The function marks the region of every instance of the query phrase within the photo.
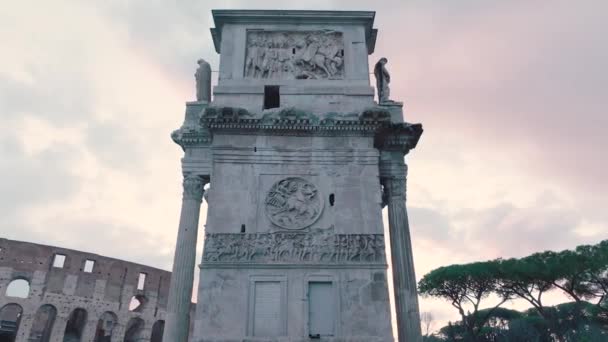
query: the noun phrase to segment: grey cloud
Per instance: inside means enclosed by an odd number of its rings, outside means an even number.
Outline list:
[[[14,137],[6,136],[0,140],[0,180],[0,195],[0,211],[3,215],[5,220],[19,213],[26,212],[28,207],[45,203],[65,200],[75,193],[82,184],[82,180],[70,170],[79,156],[78,151],[67,145],[61,144],[56,144],[34,155],[27,155],[21,143]]]
[[[415,207],[408,207],[408,214],[410,223],[415,229],[415,238],[431,240],[438,243],[450,243],[453,241],[452,236],[454,232],[448,217],[439,211],[431,208]]]
[[[21,81],[0,72],[0,110],[4,119],[14,120],[24,116],[29,115],[63,124],[83,120],[91,113],[97,102],[90,86],[91,81],[75,61],[52,62],[47,60],[38,66],[31,66],[29,73],[32,78],[31,82]]]
[[[443,206],[410,208],[413,236],[434,241],[448,249],[484,246],[500,255],[520,255],[540,250],[572,247],[585,240],[573,232],[574,227],[584,219],[605,217],[605,194],[608,189],[603,172],[608,167],[607,154],[602,150],[608,143],[604,130],[607,126],[606,103],[608,46],[604,44],[606,3],[600,0],[590,7],[567,1],[542,2],[434,1],[369,3],[365,1],[287,3],[279,1],[211,3],[203,1],[173,3],[142,1],[123,2],[98,2],[89,5],[103,9],[108,24],[125,31],[133,49],[152,60],[171,78],[191,82],[195,58],[206,57],[217,67],[218,57],[213,50],[209,32],[211,8],[275,8],[364,9],[377,10],[376,26],[380,28],[376,54],[369,59],[372,63],[382,54],[389,58],[394,98],[405,100],[408,120],[424,122],[426,131],[420,146],[413,154],[412,170],[416,164],[415,153],[420,153],[455,167],[468,161],[461,158],[462,151],[492,148],[496,154],[521,165],[522,172],[536,175],[539,182],[552,177],[566,188],[585,192],[572,201],[595,196],[593,203],[576,202],[581,207],[540,205],[525,209],[508,202],[483,210],[461,210],[454,215]],[[33,83],[22,82],[6,75],[0,75],[0,110],[4,118],[16,119],[25,112],[59,124],[90,117],[98,103],[82,65],[77,46],[60,46],[45,57],[44,68],[31,69]],[[36,156],[25,156],[22,146],[8,138],[1,142],[0,177],[11,182],[0,182],[0,209],[4,213],[26,210],[28,204],[67,198],[78,189],[80,180],[71,174],[68,146],[56,146]],[[102,254],[167,265],[166,256],[156,257],[156,250],[161,244],[137,228],[120,226],[111,222],[68,223],[66,230],[53,237],[50,233],[32,228],[13,234],[17,237],[96,251],[104,245]],[[141,149],[117,122],[90,123],[86,138],[87,146],[102,161],[115,168],[133,163],[145,163],[153,149]],[[100,233],[103,245],[83,240],[84,231]],[[451,153],[443,156],[427,146],[449,145]],[[10,230],[5,223],[2,231],[22,229],[15,223]]]
[[[125,31],[133,49],[142,51],[148,57],[153,59],[168,74],[172,74],[175,78],[191,80],[193,72],[196,67],[195,61],[202,57],[212,62],[216,67],[219,62],[219,57],[212,48],[213,46],[209,29],[212,25],[209,4],[204,1],[184,1],[177,3],[170,3],[150,1],[131,1],[127,3],[120,1],[97,2],[93,5],[104,12],[108,20]]]
[[[477,260],[501,257],[519,257],[545,250],[559,250],[573,248],[580,244],[595,243],[604,238],[603,234],[583,236],[576,231],[585,219],[580,211],[552,193],[542,193],[533,204],[524,207],[505,202],[483,209],[468,209],[448,210],[446,206],[414,207],[409,209],[411,230],[414,241],[423,240],[456,255],[467,256],[466,259]],[[445,260],[443,264],[450,264],[450,260]],[[603,221],[592,221],[602,225]]]
[[[493,207],[481,210],[471,210],[457,214],[454,220],[463,222],[466,230],[462,239],[462,245],[470,245],[483,248],[494,257],[518,257],[545,250],[559,250],[576,247],[577,245],[595,241],[594,237],[584,237],[577,234],[576,229],[583,219],[576,210],[568,207],[554,207],[546,206],[540,203],[524,208],[507,203],[503,203]]]
[[[94,154],[97,159],[111,168],[116,169],[127,169],[135,167],[139,169],[145,168],[146,158],[144,149],[128,129],[128,128],[116,122],[95,122],[91,121],[87,127],[85,134],[86,147]]]
[[[608,168],[608,154],[602,153],[600,146],[608,146],[608,139],[604,132],[608,119],[605,113],[608,94],[608,45],[600,43],[604,40],[605,22],[602,14],[608,10],[607,2],[591,2],[593,6],[581,6],[564,0],[550,3],[504,3],[488,2],[472,11],[463,11],[464,6],[451,5],[441,9],[434,1],[423,5],[415,2],[391,12],[379,12],[378,17],[387,19],[381,23],[386,29],[379,34],[377,54],[387,54],[394,79],[395,96],[406,101],[410,120],[424,122],[427,140],[451,135],[460,149],[474,149],[477,144],[492,146],[505,157],[524,164],[525,171],[538,176],[565,182],[571,189],[590,193],[608,190],[602,171]]]
[[[214,49],[209,28],[214,26],[211,13],[211,9],[327,9],[339,7],[343,9],[352,9],[358,6],[347,2],[332,2],[317,0],[304,3],[279,1],[231,1],[215,2],[192,0],[181,1],[177,3],[169,3],[154,1],[137,0],[128,2],[118,1],[97,2],[93,5],[105,13],[108,20],[125,30],[134,49],[140,49],[153,59],[168,73],[182,80],[191,81],[193,72],[196,67],[195,61],[202,57],[211,63],[213,70],[217,70],[219,66],[219,56]]]

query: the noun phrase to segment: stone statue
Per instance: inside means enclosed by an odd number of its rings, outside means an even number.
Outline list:
[[[394,102],[389,99],[390,95],[389,82],[390,84],[390,75],[387,70],[385,65],[388,61],[387,58],[382,57],[376,64],[374,68],[374,73],[376,80],[378,99],[379,104]]]
[[[196,82],[196,97],[197,101],[203,101],[210,102],[211,98],[211,69],[210,64],[203,59],[199,59],[197,62],[199,66],[194,74]]]

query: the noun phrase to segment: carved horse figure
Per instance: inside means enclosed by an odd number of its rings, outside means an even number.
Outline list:
[[[319,52],[321,46],[319,42],[317,37],[310,35],[305,39],[305,42],[300,41],[296,43],[296,53],[294,56],[294,64],[307,64],[313,68],[318,67],[326,73],[327,77],[331,77],[332,75],[328,69],[325,64],[326,56]]]

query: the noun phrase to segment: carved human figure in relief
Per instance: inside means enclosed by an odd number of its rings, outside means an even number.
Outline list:
[[[200,59],[196,62],[199,66],[194,74],[196,82],[196,97],[197,101],[203,101],[210,102],[211,98],[211,71],[210,64],[203,59]]]
[[[252,32],[248,34],[244,74],[245,78],[282,79],[314,79],[333,78],[338,79],[343,78],[343,66],[344,46],[341,32],[329,31],[295,32],[273,31],[275,32]]]
[[[389,87],[390,79],[390,75],[386,67],[388,60],[383,57],[376,64],[374,68],[374,73],[376,80],[378,99],[379,104],[394,102],[390,98],[390,91]]]
[[[333,227],[325,229],[313,229],[307,232],[247,233],[214,233],[206,235],[203,256],[203,260],[207,262],[330,262],[335,263],[368,262],[385,262],[384,241],[382,234],[335,234]]]

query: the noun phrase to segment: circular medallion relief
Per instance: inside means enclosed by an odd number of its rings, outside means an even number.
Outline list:
[[[297,177],[289,177],[279,181],[272,186],[267,195],[265,202],[265,210],[267,215],[271,222],[280,227],[287,229],[303,229],[313,224],[319,217],[323,209],[323,201],[316,187],[311,183],[304,179]]]

